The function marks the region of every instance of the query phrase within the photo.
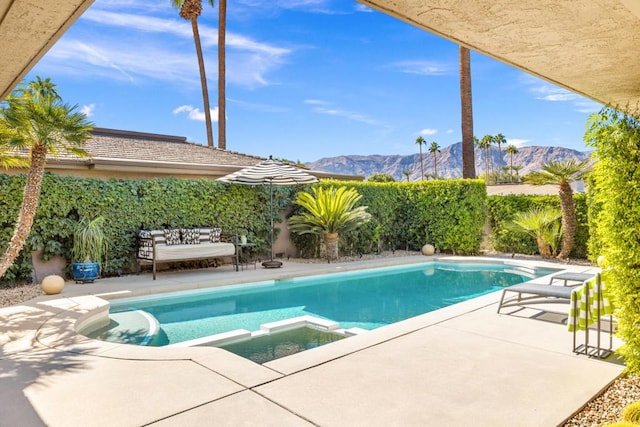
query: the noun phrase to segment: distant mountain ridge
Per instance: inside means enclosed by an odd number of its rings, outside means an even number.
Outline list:
[[[420,166],[420,153],[409,155],[348,155],[323,158],[308,164],[311,169],[342,174],[361,175],[367,178],[376,173],[384,173],[392,176],[398,181],[407,180],[403,172],[408,170],[413,172],[409,178],[413,182],[421,179]],[[523,176],[533,171],[541,169],[544,164],[550,161],[567,161],[571,160],[582,161],[590,159],[590,153],[561,147],[537,146],[518,147],[518,153],[513,156],[513,165],[522,167],[518,172],[518,176]],[[462,143],[456,143],[442,149],[437,156],[437,170],[439,178],[462,178]],[[423,159],[424,175],[433,174],[433,155],[423,148]],[[476,173],[479,177],[485,170],[484,151],[475,148],[476,165]],[[495,166],[498,162],[498,148],[493,146],[489,156],[489,162]],[[510,166],[511,157],[502,148],[502,166]]]

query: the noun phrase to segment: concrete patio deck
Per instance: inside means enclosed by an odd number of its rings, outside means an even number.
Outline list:
[[[74,324],[105,304],[104,299],[118,297],[338,271],[404,263],[426,262],[428,258],[417,256],[382,260],[328,264],[308,264],[285,262],[284,269],[232,271],[231,267],[183,272],[161,272],[153,282],[150,274],[106,279],[80,286],[69,282],[61,295],[39,297],[21,305],[0,309],[0,426],[210,426],[554,426],[561,423],[621,374],[624,367],[614,358],[600,360],[573,354],[567,326],[562,323],[569,306],[559,304],[524,309],[510,308],[502,314],[496,314],[500,291],[308,351],[260,365],[217,348],[149,348],[91,340],[76,333]],[[561,266],[575,272],[589,271],[589,266]]]

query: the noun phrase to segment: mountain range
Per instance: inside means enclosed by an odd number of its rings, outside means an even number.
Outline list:
[[[376,173],[382,173],[391,175],[398,181],[408,179],[403,171],[410,171],[409,180],[414,181],[421,181],[420,154],[416,153],[411,155],[346,155],[323,158],[307,164],[311,169],[342,174],[361,175],[367,178]],[[590,159],[590,153],[561,147],[541,146],[518,147],[518,152],[512,157],[502,149],[502,167],[509,168],[512,163],[514,168],[513,175],[521,177],[533,171],[541,169],[544,164],[553,161],[567,161],[571,160],[582,161]],[[443,148],[436,157],[437,177],[442,178],[462,178],[462,144],[459,142]],[[424,177],[434,175],[434,166],[433,155],[424,148],[422,153]],[[483,150],[476,148],[475,155],[476,175],[481,176],[485,170],[485,158]],[[492,147],[488,155],[488,162],[491,166],[489,170],[497,170],[499,159],[497,147]]]

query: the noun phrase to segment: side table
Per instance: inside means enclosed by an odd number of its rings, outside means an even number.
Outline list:
[[[251,261],[254,265],[254,269],[256,269],[256,260],[253,251],[256,245],[255,243],[245,243],[237,242],[236,245],[236,249],[238,254],[236,266],[236,271],[239,271],[239,265],[244,271],[244,266],[246,263],[247,267]]]

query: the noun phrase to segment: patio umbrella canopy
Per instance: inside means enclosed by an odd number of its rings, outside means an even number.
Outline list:
[[[274,235],[273,210],[273,185],[286,186],[286,185],[307,184],[317,182],[317,178],[301,169],[285,164],[275,160],[270,156],[268,160],[262,162],[254,166],[244,168],[232,173],[217,179],[218,181],[235,184],[250,185],[260,185],[269,184],[270,194],[270,227],[271,255],[270,260],[262,263],[265,268],[277,268],[282,266],[282,263],[273,259],[274,255],[273,243]]]

